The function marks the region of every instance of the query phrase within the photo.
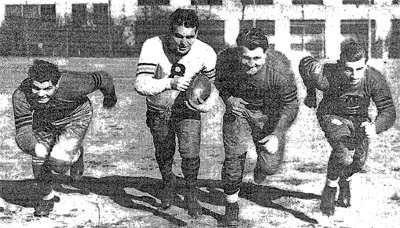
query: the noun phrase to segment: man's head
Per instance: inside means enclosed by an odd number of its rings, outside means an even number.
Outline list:
[[[173,48],[175,49],[177,53],[183,55],[187,54],[190,50],[192,45],[197,37],[197,34],[199,26],[199,20],[197,15],[194,10],[186,9],[178,9],[172,13],[169,18],[170,27],[170,31],[172,35],[173,44]]]
[[[267,55],[267,51],[269,46],[268,39],[265,33],[261,29],[255,28],[245,29],[241,30],[236,40],[238,46],[241,50],[241,56],[238,56],[241,58],[242,68],[246,73],[250,75],[254,75],[262,69],[265,64],[265,62]]]
[[[61,75],[56,65],[42,60],[34,60],[33,64],[28,71],[28,75],[30,79],[32,84],[31,83],[32,92],[35,98],[38,103],[46,103],[49,101],[51,96],[55,93],[58,86],[58,82]]]
[[[359,44],[355,42],[350,42],[342,45],[339,63],[345,77],[349,83],[354,84],[358,83],[364,76],[364,73],[366,69],[366,65],[367,59],[365,51],[363,47]]]

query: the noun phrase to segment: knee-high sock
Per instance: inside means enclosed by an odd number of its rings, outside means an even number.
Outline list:
[[[39,190],[40,190],[40,194],[43,198],[44,199],[48,199],[53,198],[54,195],[52,179],[51,175],[51,171],[47,166],[44,158],[32,157],[32,168],[34,177],[37,182]]]
[[[181,165],[183,174],[187,185],[191,186],[195,186],[197,181],[199,171],[200,167],[200,158],[198,155],[197,157],[191,158],[182,158],[182,163]]]

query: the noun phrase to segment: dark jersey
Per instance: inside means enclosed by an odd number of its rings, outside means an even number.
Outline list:
[[[252,76],[246,75],[241,68],[240,48],[228,48],[219,53],[217,60],[216,73],[216,79],[215,83],[224,102],[231,96],[242,99],[249,103],[246,108],[250,110],[260,110],[270,118],[268,119],[278,121],[274,132],[283,134],[292,123],[297,115],[298,109],[297,88],[290,62],[282,53],[272,50],[267,52],[267,56],[265,65],[257,74]]]
[[[67,124],[76,120],[77,116],[88,107],[87,102],[89,102],[87,95],[99,89],[106,96],[110,94],[114,91],[113,81],[107,72],[101,71],[88,73],[84,72],[64,71],[61,76],[58,87],[53,95],[47,103],[41,104],[36,101],[32,92],[31,82],[29,78],[25,79],[20,85],[14,93],[12,98],[16,131],[16,141],[20,149],[29,153],[33,151],[37,142],[34,133],[34,129],[43,128],[50,131],[57,131],[59,127]]]
[[[368,66],[364,73],[364,77],[356,84],[352,84],[346,83],[346,80],[338,64],[332,63],[321,65],[321,61],[311,60],[306,64],[300,63],[299,70],[306,73],[302,73],[303,81],[307,81],[306,85],[308,91],[312,92],[316,88],[323,91],[323,97],[318,107],[317,115],[337,115],[345,118],[350,116],[364,118],[368,118],[368,109],[371,98],[376,106],[378,111],[378,115],[375,121],[376,125],[377,133],[384,131],[394,124],[396,116],[395,109],[390,90],[385,78],[380,72],[373,68]]]

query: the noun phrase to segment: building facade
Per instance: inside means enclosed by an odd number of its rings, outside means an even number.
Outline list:
[[[226,46],[235,45],[235,39],[241,27],[260,27],[267,32],[272,47],[285,53],[308,52],[318,57],[339,58],[340,44],[345,40],[351,38],[363,43],[371,58],[400,58],[400,7],[399,0],[3,0],[0,4],[1,35],[3,44],[7,40],[10,44],[2,45],[3,53],[12,54],[64,55],[71,56],[132,56],[132,53],[138,53],[143,42],[146,38],[168,31],[166,16],[179,7],[196,9],[201,19],[199,38],[211,44],[217,51]]]

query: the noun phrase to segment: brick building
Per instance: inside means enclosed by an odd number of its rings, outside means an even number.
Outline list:
[[[31,55],[76,56],[88,57],[93,56],[133,56],[137,54],[143,41],[147,38],[167,31],[166,16],[178,7],[195,9],[201,17],[201,28],[199,38],[211,44],[217,51],[226,46],[235,44],[235,38],[241,27],[257,26],[265,30],[269,36],[273,48],[289,54],[295,52],[306,51],[320,57],[338,58],[341,42],[348,38],[353,38],[364,44],[372,58],[400,58],[400,7],[399,0],[3,0],[0,4],[0,19],[2,23],[0,34],[1,43],[0,50],[2,55]]]

